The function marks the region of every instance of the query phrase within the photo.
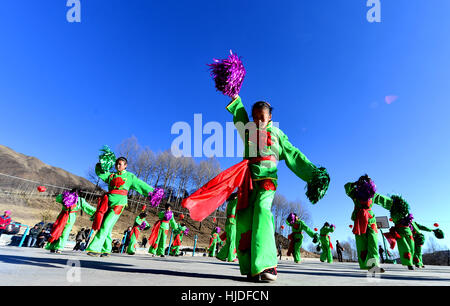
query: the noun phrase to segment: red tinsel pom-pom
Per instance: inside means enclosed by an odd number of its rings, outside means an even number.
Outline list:
[[[46,187],[44,186],[38,186],[37,189],[39,192],[45,192],[46,191]]]
[[[436,227],[439,227],[439,224],[438,223],[434,223],[435,228]]]
[[[317,232],[319,230],[317,228],[313,228],[315,229],[313,230]]]
[[[281,225],[281,229],[284,229],[284,225]]]
[[[349,228],[353,228],[353,225],[349,225]]]
[[[214,216],[213,221],[214,222],[216,222],[216,218]]]
[[[144,212],[146,209],[146,205],[143,205],[142,210],[140,211]]]
[[[185,216],[183,215],[185,214],[180,214],[179,219],[182,220],[183,220]]]
[[[388,220],[392,222],[394,220],[392,218],[388,218],[390,219]]]

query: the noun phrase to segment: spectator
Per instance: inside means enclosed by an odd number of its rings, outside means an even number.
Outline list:
[[[144,236],[143,235],[142,243],[142,247],[145,248],[148,241],[148,239]]]
[[[5,211],[3,216],[0,216],[0,236],[2,235],[6,228],[11,222],[11,217],[9,215],[12,213],[8,210],[6,211]]]
[[[32,228],[31,228],[27,239],[27,247],[34,247],[35,245],[40,232],[39,226],[37,225],[36,225]]]
[[[52,226],[51,224],[50,226],[49,226],[45,228],[40,232],[38,237],[37,242],[39,248],[43,248],[48,239],[49,238]]]
[[[110,252],[115,253],[120,253],[120,249],[121,245],[120,241],[118,239],[114,239],[112,242],[112,251]]]
[[[124,237],[126,234],[126,238],[124,244],[124,249],[126,250],[129,244],[130,240],[130,239],[132,228],[130,225],[127,230],[124,231]]]
[[[379,253],[381,261],[381,263],[384,263],[385,262],[383,254],[384,253],[384,249],[380,246],[382,245],[379,245]]]
[[[338,256],[338,260],[339,262],[343,262],[342,253],[343,250],[344,252],[344,249],[340,244],[338,240],[336,240],[336,251]]]
[[[83,244],[81,244],[80,251],[84,251],[88,245],[91,237],[90,236],[91,229],[87,228],[86,228],[84,233],[86,238],[85,239],[85,243]]]
[[[83,240],[87,239],[86,238],[85,233],[85,229],[83,228],[77,233],[76,238],[76,244],[73,250],[80,250],[81,252],[81,245],[83,244]]]

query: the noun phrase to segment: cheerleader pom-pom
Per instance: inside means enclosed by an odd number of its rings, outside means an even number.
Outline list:
[[[189,228],[186,228],[184,232],[184,235],[187,235],[189,232]]]
[[[108,171],[114,166],[116,161],[116,157],[114,153],[110,149],[107,145],[104,145],[102,149],[100,149],[101,154],[99,156],[99,163],[101,168],[103,172],[107,172]]]
[[[291,225],[295,223],[296,219],[296,214],[294,213],[290,213],[287,218],[286,220],[290,225],[291,223]]]
[[[72,193],[66,190],[62,193],[62,201],[65,207],[70,209],[77,205],[78,198],[78,194],[76,192]]]
[[[356,182],[355,187],[355,196],[360,200],[366,201],[373,198],[376,192],[376,186],[374,182],[366,175],[365,175]]]
[[[438,223],[434,223],[434,227],[439,227],[439,224]]]
[[[228,58],[220,60],[214,59],[214,63],[208,65],[211,71],[211,75],[215,82],[215,86],[217,90],[230,97],[233,98],[239,94],[246,72],[243,64],[239,57],[230,51],[230,55]]]
[[[307,188],[306,195],[312,204],[315,204],[324,197],[328,189],[330,181],[330,177],[325,167],[320,168],[316,168],[313,172],[311,181],[307,183]]]
[[[424,245],[425,241],[425,237],[422,233],[418,233],[418,234],[414,236],[414,242],[416,245],[420,245],[420,246]]]
[[[391,218],[397,222],[402,219],[408,216],[409,214],[409,205],[406,200],[405,200],[400,196],[396,195],[392,195],[391,198],[393,202],[390,210]]]
[[[164,220],[167,221],[171,220],[173,215],[172,211],[166,211],[164,214]]]
[[[440,229],[437,229],[433,230],[434,234],[437,239],[443,239],[444,237],[444,232]]]
[[[151,206],[153,207],[157,207],[160,203],[164,196],[164,190],[161,188],[155,188],[153,192],[149,192],[148,198]]]
[[[219,233],[221,232],[221,228],[220,227],[216,227],[216,232]]]

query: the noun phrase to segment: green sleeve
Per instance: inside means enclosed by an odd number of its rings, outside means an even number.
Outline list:
[[[178,228],[178,224],[176,222],[174,217],[172,215],[172,217],[169,223],[170,223],[170,225],[173,230],[177,230]]]
[[[233,116],[233,121],[235,125],[239,122],[245,126],[249,121],[249,118],[246,110],[242,103],[241,99],[239,96],[229,104],[226,108]],[[245,129],[243,129],[237,128],[238,131],[242,139],[245,141]]]
[[[377,193],[376,192],[373,199],[373,203],[377,204],[388,210],[390,210],[392,206],[393,201],[392,200],[390,197],[384,196]]]
[[[58,203],[63,204],[62,198],[62,194],[60,194],[56,196],[55,201]]]
[[[302,223],[303,229],[308,235],[309,236],[312,238],[314,238],[315,234],[313,230],[307,226],[303,221]]]
[[[352,198],[353,197],[352,195],[354,187],[354,183],[350,182],[344,185],[345,191],[348,196]]]
[[[413,222],[413,226],[416,225],[419,230],[427,231],[428,232],[432,232],[433,230],[427,227],[417,223],[418,222]]]
[[[91,216],[93,216],[94,215],[96,211],[96,207],[93,206],[88,203],[84,198],[80,198],[81,205],[81,209],[86,213]]]
[[[295,174],[305,182],[311,182],[313,172],[316,168],[314,164],[310,162],[306,156],[297,148],[292,145],[289,141],[287,136],[279,129],[279,141],[281,148],[281,153],[280,160],[284,160],[288,168]]]
[[[146,197],[151,192],[155,189],[143,181],[139,179],[133,174],[133,179],[132,184],[129,188],[133,189],[142,195]]]
[[[98,177],[103,181],[108,184],[109,184],[110,176],[111,173],[108,171],[104,172],[101,168],[100,163],[97,163],[95,167],[95,171]]]

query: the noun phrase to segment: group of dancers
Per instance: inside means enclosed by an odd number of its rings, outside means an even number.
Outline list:
[[[246,71],[239,57],[231,53],[228,58],[215,61],[210,67],[217,89],[232,99],[225,109],[233,116],[233,121],[244,144],[244,154],[243,161],[225,170],[183,201],[182,206],[188,209],[191,220],[202,221],[227,201],[225,231],[221,233],[221,228],[213,228],[209,248],[209,255],[224,261],[239,261],[240,273],[252,281],[272,282],[276,280],[278,260],[275,239],[275,226],[271,209],[277,186],[278,161],[284,160],[288,168],[306,184],[306,196],[312,204],[318,203],[326,194],[330,181],[330,176],[325,168],[316,166],[297,148],[293,146],[284,132],[272,124],[272,106],[266,101],[258,101],[251,107],[251,122],[239,94]],[[78,196],[76,191],[66,192],[56,199],[64,206],[54,227],[48,249],[59,252],[75,220],[75,213],[81,209],[92,216],[93,228],[96,233],[86,250],[88,255],[106,257],[111,254],[112,230],[126,207],[128,191],[133,190],[148,198],[152,207],[158,206],[165,191],[150,186],[126,170],[127,160],[123,157],[116,159],[113,153],[105,145],[96,168],[96,173],[108,186],[108,191],[99,201],[96,209]],[[420,232],[432,230],[415,222],[410,212],[409,204],[399,196],[384,196],[376,193],[375,184],[369,176],[363,175],[356,181],[344,185],[346,194],[353,200],[354,208],[351,218],[354,222],[353,231],[355,235],[359,266],[362,270],[378,267],[377,271],[384,272],[379,263],[377,236],[378,231],[372,207],[374,203],[388,210],[395,225],[386,236],[392,246],[397,243],[402,264],[409,268],[422,267],[421,248],[424,242],[424,235]],[[292,229],[289,253],[293,255],[295,263],[301,261],[300,251],[304,232],[320,245],[322,250],[321,261],[332,263],[330,235],[336,227],[332,224],[325,223],[319,233],[314,233],[293,211],[285,221]],[[170,226],[176,235],[171,253],[176,255],[183,236],[189,231],[184,224],[178,224],[175,220],[170,205],[166,205],[165,210],[158,213],[159,220],[154,224],[149,240],[149,254],[164,256],[165,243]],[[150,228],[145,220],[146,214],[144,210],[135,220],[127,253],[134,255],[136,242],[140,231]],[[443,238],[443,232],[437,228],[434,232],[437,238]],[[216,256],[216,244],[226,243]],[[114,165],[117,171],[113,173],[109,171]]]

